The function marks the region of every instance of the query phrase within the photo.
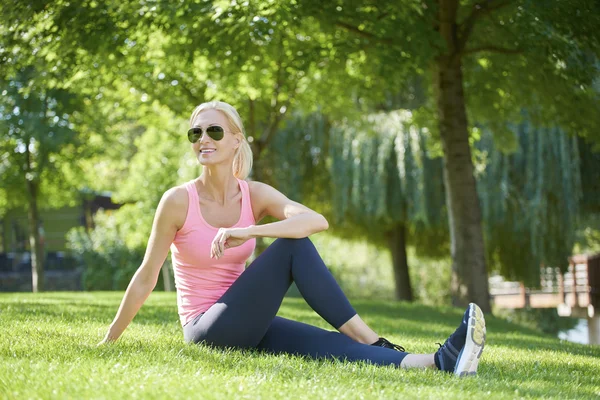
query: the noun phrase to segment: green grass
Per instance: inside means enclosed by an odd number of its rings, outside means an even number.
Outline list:
[[[200,345],[185,345],[178,322],[174,294],[157,292],[152,294],[136,318],[118,342],[109,346],[97,347],[121,300],[122,293],[82,293],[0,294],[0,398],[17,399],[40,398],[144,398],[261,399],[408,398],[517,398],[521,397],[570,398],[600,397],[600,348],[563,342],[501,319],[487,317],[488,343],[480,364],[478,376],[462,379],[430,370],[404,370],[358,363],[309,360],[285,355],[273,356],[250,351],[220,350]],[[353,303],[363,318],[379,333],[415,352],[431,352],[454,330],[463,310],[447,307],[434,308],[423,305],[360,300]],[[280,315],[331,329],[300,299],[285,299]]]

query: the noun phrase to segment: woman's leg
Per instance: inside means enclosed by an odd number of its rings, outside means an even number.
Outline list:
[[[414,355],[410,355],[396,350],[359,343],[340,333],[326,330],[307,324],[279,317],[275,317],[264,336],[257,346],[258,349],[272,353],[286,353],[305,356],[316,359],[328,359],[335,358],[350,361],[366,361],[378,365],[388,365],[403,366],[403,361]],[[433,355],[431,355],[431,366],[433,366]]]
[[[349,335],[362,336],[372,332],[358,316],[324,264],[310,240],[306,239],[278,239],[244,271],[223,296],[200,318],[196,318],[184,327],[185,340],[189,342],[205,342],[219,346],[246,347],[258,347],[264,350],[276,352],[287,352],[317,357],[337,357],[349,360],[363,360],[382,365],[392,364],[404,367],[432,367],[436,365],[442,370],[459,372],[454,367],[461,357],[463,347],[469,347],[468,360],[474,359],[465,371],[475,373],[485,338],[485,323],[482,312],[474,305],[469,306],[459,327],[448,339],[437,353],[425,355],[409,354],[390,349],[360,343],[347,336],[308,325],[275,317],[282,300],[292,281],[296,281],[299,290],[311,307],[335,328],[341,330],[346,329]],[[456,356],[453,351],[461,353]]]
[[[356,312],[325,265],[311,241],[307,238],[301,239],[278,239],[265,250],[241,275],[226,292],[203,316],[192,321],[184,327],[184,340],[195,342],[203,341],[218,346],[255,347],[262,339],[276,314],[290,285],[294,280],[303,297],[314,310],[335,328],[346,332],[357,340],[366,341],[376,337],[372,342],[377,340],[376,336],[361,319],[356,317]]]
[[[467,308],[459,326],[435,354],[409,354],[391,349],[378,347],[359,343],[343,335],[298,322],[276,317],[263,338],[257,347],[262,350],[274,353],[288,353],[307,356],[314,358],[338,358],[353,361],[365,360],[378,365],[387,365],[391,364],[405,368],[435,368],[461,376],[475,374],[485,344],[486,328],[483,314],[478,306],[472,303]]]

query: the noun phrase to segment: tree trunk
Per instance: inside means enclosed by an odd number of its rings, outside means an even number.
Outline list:
[[[392,259],[395,282],[395,295],[397,300],[402,300],[412,302],[413,300],[413,296],[409,273],[406,248],[406,228],[404,224],[399,224],[387,233],[389,247],[392,255]]]
[[[171,281],[171,277],[169,269],[170,262],[165,262],[161,268],[162,273],[164,290],[165,292],[169,292],[173,291],[173,286]]]
[[[484,312],[491,312],[489,294],[488,279],[486,267],[480,205],[473,172],[474,170],[471,156],[463,87],[462,65],[460,57],[451,55],[438,58],[435,74],[435,85],[437,101],[440,134],[442,141],[444,156],[444,180],[446,187],[446,202],[448,210],[451,242],[452,268],[452,292],[454,305],[464,306],[469,302],[476,302]]]
[[[42,292],[44,289],[44,256],[43,245],[40,240],[39,229],[39,216],[37,198],[38,185],[33,181],[27,179],[27,185],[30,196],[28,212],[29,234],[30,249],[32,270],[32,292]]]

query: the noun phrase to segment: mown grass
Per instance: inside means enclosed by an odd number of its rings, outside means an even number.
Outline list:
[[[590,398],[600,396],[600,348],[564,342],[503,320],[487,316],[488,342],[477,376],[462,379],[430,370],[403,370],[360,363],[306,360],[299,357],[266,355],[250,351],[220,350],[201,345],[184,344],[177,316],[174,294],[157,292],[152,294],[132,324],[118,342],[109,346],[97,347],[121,300],[122,293],[78,293],[0,294],[0,398],[17,399],[40,398],[104,398],[108,399],[131,398],[273,399],[468,398]],[[429,307],[424,305],[361,300],[352,302],[363,318],[379,333],[415,352],[432,352],[454,329],[462,314],[462,310],[448,307]],[[280,315],[331,329],[301,299],[291,298],[284,301]]]

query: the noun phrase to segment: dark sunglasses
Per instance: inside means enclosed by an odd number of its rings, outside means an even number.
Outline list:
[[[215,141],[220,141],[224,136],[224,131],[223,127],[216,125],[212,125],[214,126],[210,126],[206,129],[206,133]],[[202,137],[203,131],[201,127],[195,127],[188,130],[187,136],[188,134],[188,140],[192,143],[196,143]]]

